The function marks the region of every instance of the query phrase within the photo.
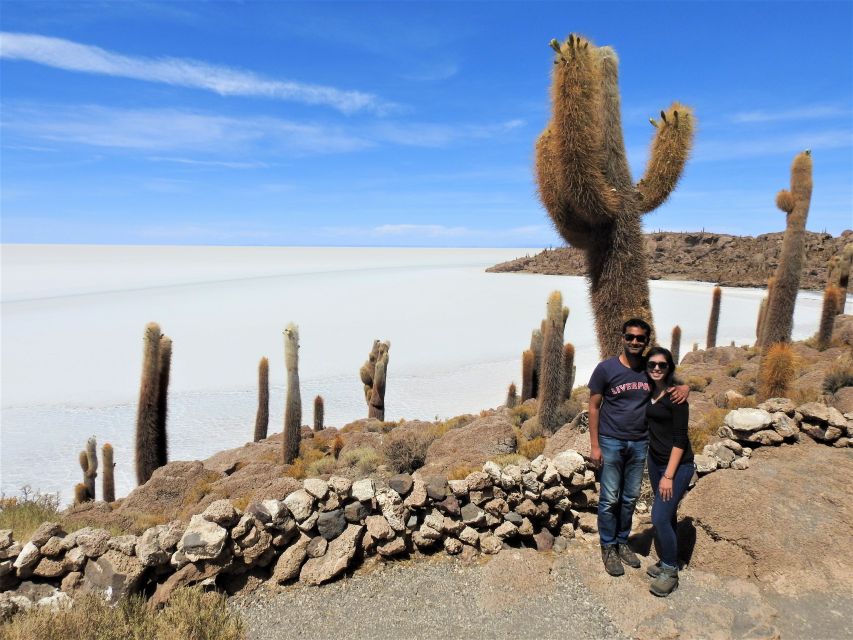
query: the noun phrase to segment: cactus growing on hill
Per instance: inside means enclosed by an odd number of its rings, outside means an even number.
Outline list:
[[[149,323],[145,328],[143,354],[143,366],[137,415],[135,439],[135,463],[137,482],[141,485],[147,482],[153,472],[158,466],[158,455],[157,444],[158,422],[157,414],[159,389],[159,364],[161,329],[156,323]]]
[[[533,397],[533,372],[535,360],[535,356],[532,350],[525,350],[522,355],[522,382],[521,401],[522,403]]]
[[[167,336],[163,335],[160,339],[159,347],[158,376],[157,425],[156,439],[157,467],[165,466],[168,462],[167,416],[168,412],[168,389],[170,377],[170,371],[172,352],[172,340]]]
[[[299,336],[298,327],[293,323],[289,323],[284,331],[285,343],[285,359],[287,378],[286,398],[283,437],[282,441],[283,457],[284,464],[291,464],[299,455],[299,449],[301,438],[301,400],[299,383],[298,362]]]
[[[533,360],[531,372],[531,398],[539,398],[539,392],[541,373],[541,362],[542,348],[545,328],[543,319],[539,329],[532,330],[530,345],[529,348],[533,355]]]
[[[88,472],[88,460],[87,451],[84,449],[79,452],[78,457],[79,464],[83,473],[83,482],[78,484],[75,488],[75,504],[95,499],[94,490],[90,491],[87,474]],[[78,494],[77,487],[82,487],[82,492]]]
[[[85,483],[90,496],[93,501],[96,497],[96,481],[98,465],[96,446],[96,440],[93,436],[87,440],[86,451],[85,449],[87,466],[84,471]]]
[[[110,443],[105,443],[102,448],[103,466],[102,489],[102,499],[106,502],[110,503],[115,501],[115,492],[114,469],[115,468],[113,447]]]
[[[835,318],[838,313],[838,308],[843,308],[844,302],[841,288],[833,285],[828,285],[824,292],[822,310],[817,339],[817,349],[824,352],[829,346],[831,341]]]
[[[369,404],[370,396],[372,390],[376,363],[380,354],[381,344],[380,340],[376,339],[373,344],[367,360],[362,366],[359,371],[361,380],[364,386],[365,401]]]
[[[671,334],[671,343],[670,350],[672,354],[673,360],[676,365],[679,363],[681,340],[681,336],[682,332],[680,326],[678,325],[673,327]]]
[[[842,256],[834,255],[827,261],[827,271],[826,286],[839,286],[841,279],[841,268]]]
[[[538,416],[539,424],[546,433],[552,433],[557,429],[559,420],[558,409],[564,397],[564,361],[563,346],[564,328],[562,297],[559,291],[555,291],[550,294],[547,304],[547,314],[543,336],[541,363],[541,371],[538,400]]]
[[[88,491],[84,483],[79,483],[75,485],[74,492],[74,504],[77,505],[88,501],[94,499],[89,497]]]
[[[842,303],[838,313],[844,313],[844,302],[849,289],[849,279],[851,270],[853,270],[853,242],[845,245],[841,257],[839,275],[839,286],[842,291]]]
[[[763,338],[764,330],[766,325],[767,311],[769,300],[772,295],[775,282],[775,277],[771,276],[767,282],[767,293],[760,303],[756,327],[756,347],[763,347]]]
[[[373,384],[370,395],[368,417],[384,420],[385,414],[385,407],[384,400],[386,385],[387,367],[388,367],[390,343],[384,342],[376,363]]]
[[[575,356],[575,346],[571,343],[566,343],[563,348],[563,388],[562,399],[569,399],[571,396],[575,380],[576,368],[574,364]],[[568,307],[563,309],[567,311]]]
[[[508,388],[507,395],[505,403],[506,408],[511,409],[518,405],[518,398],[517,389],[515,383],[511,383]]]
[[[717,336],[719,321],[721,298],[721,289],[718,285],[713,288],[712,302],[706,339],[706,349],[716,348]]]
[[[774,397],[789,397],[790,387],[795,375],[795,360],[793,351],[789,343],[780,342],[771,345],[765,354],[761,359],[759,373],[758,397],[761,401]]]
[[[267,437],[269,420],[269,363],[268,358],[262,357],[259,362],[258,369],[258,405],[256,415],[256,419],[253,437],[253,441],[257,442]]]
[[[387,376],[388,354],[390,347],[390,341],[381,341],[377,339],[373,343],[368,359],[362,366],[360,370],[360,377],[363,384],[365,397],[368,407],[368,415],[373,416],[373,412],[380,411],[384,415],[385,376]],[[379,360],[385,359],[383,374],[381,384],[377,386],[377,375],[376,370]],[[375,394],[377,399],[372,400]],[[374,406],[373,402],[378,403]]]
[[[317,432],[324,430],[324,401],[321,395],[317,395],[314,400],[313,412],[314,424],[314,431]]]
[[[761,342],[764,347],[781,342],[789,342],[791,338],[794,308],[798,291],[803,260],[805,227],[810,203],[812,188],[812,157],[807,149],[795,157],[792,164],[790,190],[780,190],[776,200],[777,205],[786,215],[786,227],[780,259],[775,275],[772,291],[768,298],[768,303]]]
[[[536,144],[536,167],[539,196],[559,233],[570,244],[584,251],[590,280],[590,295],[596,321],[596,328],[601,358],[616,355],[621,351],[621,325],[627,318],[640,317],[651,323],[647,265],[640,217],[660,206],[673,191],[686,163],[693,140],[694,122],[690,109],[677,103],[661,114],[660,122],[651,121],[656,131],[645,175],[637,184],[633,183],[626,155],[621,122],[617,55],[610,47],[597,47],[580,36],[570,35],[566,42],[550,41],[556,53],[551,92],[552,117]]]

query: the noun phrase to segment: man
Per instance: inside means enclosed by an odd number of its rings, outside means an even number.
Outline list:
[[[623,351],[619,356],[607,359],[598,364],[590,378],[589,425],[592,463],[601,468],[598,514],[598,526],[605,570],[612,576],[624,575],[623,562],[634,568],[640,568],[640,561],[627,544],[636,501],[639,496],[648,446],[648,434],[646,426],[646,406],[650,399],[651,387],[645,371],[645,359],[643,355],[651,336],[651,327],[643,320],[634,318],[625,322],[622,329]],[[689,392],[688,386],[682,386],[671,389],[672,400],[679,404],[684,402]]]

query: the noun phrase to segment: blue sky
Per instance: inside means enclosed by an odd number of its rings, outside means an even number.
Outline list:
[[[808,229],[836,234],[853,226],[853,2],[516,3],[410,2],[16,2],[3,0],[0,18],[0,105],[2,109],[2,242],[20,243],[470,246],[545,246],[562,244],[536,197],[532,173],[534,141],[547,120],[552,53],[547,42],[575,31],[616,49],[621,59],[623,124],[635,180],[640,177],[652,131],[647,119],[676,99],[693,106],[700,121],[695,150],[679,188],[667,204],[645,217],[646,230],[704,230],[753,235],[784,229],[784,215],[774,207],[775,192],[788,186],[790,161],[803,147],[813,149],[815,182]]]

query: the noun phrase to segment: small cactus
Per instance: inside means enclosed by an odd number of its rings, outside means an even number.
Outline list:
[[[74,504],[77,505],[88,501],[93,499],[89,497],[88,491],[84,483],[79,483],[75,485],[74,492]]]
[[[553,433],[559,426],[559,407],[564,397],[563,376],[564,372],[563,351],[563,326],[564,328],[562,297],[559,291],[554,291],[549,297],[547,305],[547,314],[541,352],[541,367],[540,374],[538,418],[541,426],[547,433]]]
[[[257,442],[266,438],[268,434],[269,416],[269,363],[268,358],[262,357],[259,362],[258,369],[258,405],[256,415],[256,419],[253,437],[253,441]]]
[[[96,499],[96,481],[98,465],[96,446],[96,441],[94,437],[90,437],[87,441],[86,450],[86,468],[84,471],[85,484],[92,500]]]
[[[508,388],[507,395],[505,403],[506,408],[511,409],[517,406],[518,402],[518,396],[517,389],[515,383],[511,383]]]
[[[817,350],[824,351],[830,346],[835,318],[838,308],[843,306],[843,296],[841,288],[836,286],[827,286],[824,292],[823,304],[817,339]]]
[[[114,469],[115,468],[113,447],[110,443],[105,443],[102,448],[103,465],[102,490],[102,497],[105,502],[111,503],[115,501],[115,492]]]
[[[673,360],[676,365],[679,363],[681,340],[681,336],[682,332],[680,326],[678,325],[673,327],[671,335],[671,343],[670,350],[672,354]]]
[[[314,431],[317,432],[324,430],[324,402],[322,396],[317,395],[314,400],[314,409],[313,413],[314,421]]]
[[[530,350],[533,354],[534,359],[532,367],[531,388],[531,398],[539,398],[539,392],[541,373],[541,359],[545,325],[543,319],[543,324],[540,325],[540,329],[534,330],[531,335]]]
[[[144,331],[143,366],[137,415],[135,442],[135,462],[137,481],[140,485],[146,483],[157,466],[158,397],[160,388],[159,381],[159,364],[161,329],[156,323],[149,323]]]
[[[286,402],[285,407],[284,430],[282,442],[284,464],[291,464],[299,455],[299,448],[301,440],[301,402],[298,367],[299,334],[298,327],[293,323],[289,323],[284,331],[285,341],[285,360],[287,376]]]
[[[712,303],[707,332],[706,341],[706,349],[716,348],[717,335],[719,322],[721,299],[721,289],[718,285],[713,288]]]
[[[761,401],[774,397],[788,397],[790,393],[790,388],[796,372],[794,355],[790,344],[783,342],[771,344],[761,359],[758,375],[758,397]]]
[[[570,399],[575,381],[576,368],[574,364],[575,356],[575,346],[571,343],[566,343],[563,348],[563,391],[562,395],[563,399]]]
[[[83,473],[83,482],[78,484],[77,487],[82,486],[82,493],[78,493],[76,486],[75,488],[75,504],[77,504],[91,500],[94,500],[94,491],[90,492],[89,488],[87,475],[88,471],[88,458],[86,450],[81,450],[78,455],[78,461]]]
[[[535,360],[535,356],[532,350],[525,350],[522,355],[522,382],[521,401],[522,403],[534,397],[533,394],[533,372]]]
[[[376,363],[374,379],[370,397],[369,406],[368,417],[374,418],[384,421],[385,415],[385,404],[384,400],[386,387],[386,381],[390,344],[386,342],[384,348],[380,351],[380,355]]]

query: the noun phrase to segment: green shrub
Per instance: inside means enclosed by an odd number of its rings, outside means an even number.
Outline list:
[[[349,468],[354,469],[361,474],[367,474],[375,470],[379,465],[381,458],[378,452],[373,447],[360,447],[358,448],[349,450],[340,457],[340,465]]]

